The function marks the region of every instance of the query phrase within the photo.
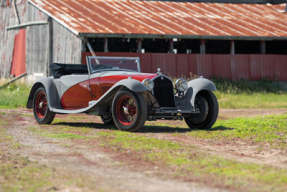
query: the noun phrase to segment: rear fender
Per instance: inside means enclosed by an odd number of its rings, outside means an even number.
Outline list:
[[[60,105],[60,99],[59,94],[53,81],[53,77],[46,77],[36,80],[36,81],[33,85],[30,92],[26,106],[30,109],[33,108],[33,101],[34,95],[38,88],[42,86],[43,87],[45,88],[47,96],[48,106],[51,111],[53,107],[54,108],[61,108]]]
[[[89,103],[89,107],[81,109],[73,110],[67,110],[61,109],[60,101],[60,97],[52,78],[48,77],[50,78],[42,78],[36,81],[32,87],[31,92],[30,92],[27,104],[27,108],[32,108],[33,106],[33,98],[36,91],[40,86],[44,87],[47,93],[47,97],[50,110],[57,113],[67,114],[68,113],[80,113],[92,111],[102,106],[107,106],[111,105],[112,102],[115,95],[119,90],[124,89],[128,89],[134,92],[143,92],[148,90],[141,82],[133,79],[125,79],[118,82],[113,86],[102,96],[97,100],[96,101],[92,101]]]
[[[200,77],[200,78],[192,80],[188,82],[188,87],[184,94],[184,96],[176,101],[177,106],[180,106],[185,107],[194,111],[195,111],[194,104],[196,95],[199,94],[197,93],[204,90],[209,91],[216,91],[216,88],[214,84],[209,80],[202,77]]]

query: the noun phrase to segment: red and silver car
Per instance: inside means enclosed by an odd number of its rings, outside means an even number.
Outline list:
[[[34,83],[30,92],[27,104],[27,108],[33,108],[33,112],[36,120],[39,124],[50,124],[53,120],[56,114],[63,114],[84,113],[99,116],[105,124],[115,124],[120,130],[131,131],[137,131],[141,129],[147,120],[155,120],[159,119],[174,120],[185,120],[188,127],[196,129],[210,129],[216,120],[218,115],[218,103],[213,91],[216,91],[215,85],[210,81],[201,77],[188,82],[184,79],[180,78],[175,83],[168,77],[162,74],[159,68],[157,73],[141,73],[139,58],[123,57],[92,57],[87,57],[87,65],[62,64],[54,63],[49,66],[53,76],[39,79]]]

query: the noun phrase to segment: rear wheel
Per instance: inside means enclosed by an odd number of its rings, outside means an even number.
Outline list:
[[[114,123],[113,118],[111,113],[101,116],[101,120],[102,120],[104,124],[109,125],[114,125]]]
[[[200,92],[197,96],[196,94],[195,103],[195,108],[200,110],[200,114],[193,114],[189,116],[184,118],[186,123],[190,128],[201,129],[210,129],[216,121],[218,114],[219,107],[218,106],[218,102],[215,95],[210,91],[203,91],[205,92]]]
[[[147,105],[142,93],[135,93],[131,91],[127,90],[120,90],[116,95],[113,100],[112,109],[112,114],[115,125],[121,130],[128,131],[137,131],[141,129],[145,122],[147,118]]]
[[[49,110],[47,98],[46,92],[44,87],[39,87],[41,88],[38,88],[34,96],[33,103],[33,110],[34,116],[36,120],[39,124],[50,124],[53,120],[55,116],[55,113],[54,113]]]

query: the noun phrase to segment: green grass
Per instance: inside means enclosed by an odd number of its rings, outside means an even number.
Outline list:
[[[245,118],[246,117],[237,118],[226,120],[217,120],[211,129],[205,130],[187,129],[187,125],[183,122],[179,122],[176,124],[172,125],[165,123],[147,122],[143,130],[145,132],[152,132],[152,130],[158,129],[158,125],[167,132],[173,132],[172,135],[177,136],[190,136],[205,139],[212,139],[220,141],[228,140],[231,141],[235,139],[239,139],[250,144],[254,143],[261,144],[266,144],[274,148],[287,149],[287,114],[285,115],[276,115],[260,116]]]
[[[218,78],[212,78],[212,81],[215,83],[217,90],[215,94],[219,102],[220,108],[256,108],[260,109],[277,108],[287,108],[287,91],[280,88],[280,84],[275,81],[271,81],[267,79],[262,79],[264,80],[254,82],[247,80],[242,79],[238,81],[231,81],[226,79]]]
[[[280,108],[287,108],[287,94],[266,93],[255,93],[249,94],[245,93],[235,94],[231,93],[227,93],[216,91],[218,92],[214,92],[218,100],[218,101],[220,108],[233,109],[245,108],[254,109],[261,109]]]
[[[239,138],[249,142],[267,143],[273,147],[278,147],[286,150],[287,144],[287,115],[272,115],[270,116],[258,117],[242,118],[238,118],[227,120],[220,120],[216,122],[212,129],[207,131],[201,130],[197,130],[186,133],[191,136],[207,139],[214,139],[218,140]]]
[[[0,153],[0,190],[7,191],[39,191],[42,187],[50,184],[48,179],[51,175],[51,169],[48,168],[35,162],[31,162],[28,158],[19,156],[20,155],[15,155],[6,152],[5,148],[10,149],[14,151],[19,149],[23,146],[14,139],[10,134],[6,132],[6,128],[2,127],[0,130],[0,142],[1,146]],[[3,126],[3,121],[5,120],[0,120],[0,126]],[[7,123],[4,122],[4,125],[7,125]]]
[[[31,162],[28,158],[24,158],[24,157],[0,154],[1,158],[0,171],[2,179],[3,178],[0,182],[3,191],[39,191],[42,187],[51,185],[49,180],[52,175],[52,170],[46,167],[35,162]]]
[[[130,151],[136,153],[139,159],[151,162],[155,164],[159,164],[164,163],[166,167],[170,168],[180,176],[189,176],[195,179],[198,177],[205,178],[209,178],[218,184],[218,182],[224,185],[241,188],[247,187],[250,185],[258,185],[258,190],[269,190],[269,187],[278,187],[279,192],[282,187],[287,185],[287,173],[285,169],[280,169],[268,166],[253,164],[240,163],[234,160],[230,160],[196,151],[196,148],[193,146],[181,144],[174,142],[145,137],[137,134],[118,131],[110,131],[108,132],[102,132],[99,134],[104,143],[102,144],[106,147],[113,148],[117,151],[125,152]]]
[[[12,84],[8,86],[0,89],[0,108],[5,109],[24,108],[26,107],[26,105],[30,89],[30,87],[28,87],[24,84],[18,84],[20,85],[14,84]]]
[[[9,124],[10,123],[2,119],[0,119],[0,127],[4,126]]]
[[[58,139],[66,139],[80,143],[84,143],[91,144],[100,141],[99,146],[106,148],[115,150],[116,152],[133,154],[133,158],[137,158],[138,163],[150,162],[155,166],[163,167],[166,170],[167,174],[172,173],[171,177],[180,178],[191,178],[195,181],[207,181],[212,183],[212,185],[221,185],[237,189],[255,189],[258,191],[283,191],[284,187],[287,187],[287,174],[286,170],[269,166],[249,163],[242,163],[234,160],[230,160],[202,152],[198,148],[194,146],[166,140],[162,140],[154,138],[150,138],[138,133],[130,133],[116,130],[99,130],[95,132],[88,124],[84,124],[83,127],[77,127],[77,123],[75,120],[71,126],[57,122],[54,126],[40,126],[43,128],[28,128],[41,136],[50,138],[51,137]],[[206,139],[232,139],[237,138],[272,144],[278,146],[282,144],[286,147],[283,141],[286,141],[287,115],[273,116],[249,118],[240,118],[222,121],[218,121],[210,131],[197,130],[188,132],[181,135],[186,135],[198,137]],[[77,116],[70,116],[69,120],[77,119]],[[81,136],[74,141],[74,135]],[[166,126],[164,123],[160,126]],[[147,128],[152,130],[152,127]],[[182,133],[176,133],[177,135]]]
[[[41,128],[43,129],[39,129],[39,127],[29,127],[28,129],[41,136],[49,138],[64,139],[74,139],[87,138],[84,136],[89,130],[90,129],[85,130],[81,129],[71,129],[70,127],[66,126],[62,126],[62,128],[60,129],[53,127],[42,125]]]

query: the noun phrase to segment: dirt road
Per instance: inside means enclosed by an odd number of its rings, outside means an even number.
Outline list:
[[[45,127],[38,125],[35,121],[31,110],[17,109],[19,110],[0,110],[0,119],[7,124],[0,126],[20,147],[13,148],[8,144],[3,143],[0,147],[3,156],[14,156],[28,157],[30,161],[35,162],[51,169],[53,177],[49,177],[49,184],[40,190],[43,191],[113,191],[117,192],[138,191],[199,191],[228,191],[228,188],[221,186],[215,186],[206,181],[199,182],[191,179],[174,179],[164,174],[173,175],[167,170],[162,170],[159,166],[148,163],[144,161],[140,162],[136,159],[124,156],[100,147],[100,143],[95,142],[92,147],[89,145],[66,140],[65,141],[54,138],[50,138],[43,135],[35,134],[30,128],[45,129]],[[235,159],[242,162],[250,162],[270,165],[283,168],[287,168],[287,151],[272,149],[263,150],[264,152],[258,152],[254,146],[250,146],[245,143],[231,142],[223,143],[219,141],[199,139],[195,138],[191,140],[184,137],[179,138],[165,132],[167,128],[160,128],[154,132],[142,133],[137,133],[150,137],[194,145],[199,147],[197,151],[202,151],[229,159]],[[281,109],[279,110],[220,110],[219,119],[272,114],[282,114],[287,113],[287,109]],[[85,115],[78,115],[79,119],[83,117],[90,120],[95,123],[95,127],[104,127],[99,118]],[[97,133],[103,130],[97,128],[92,130]],[[67,116],[57,116],[58,119],[67,118]],[[0,162],[5,160],[5,158],[1,157]],[[170,122],[171,125],[179,122]]]

